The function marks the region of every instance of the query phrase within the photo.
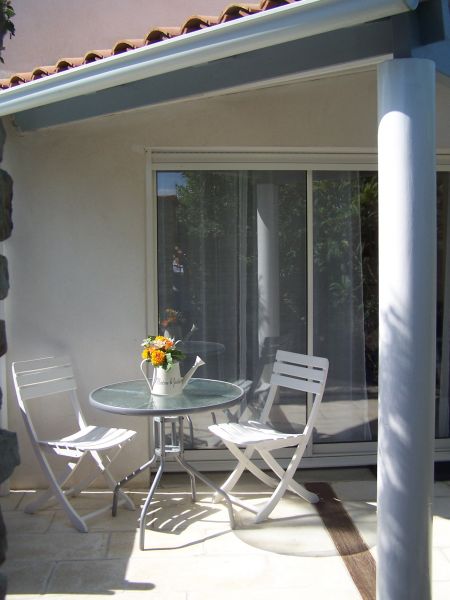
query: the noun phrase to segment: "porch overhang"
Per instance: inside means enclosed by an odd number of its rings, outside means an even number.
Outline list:
[[[4,90],[0,95],[0,116],[13,115],[17,128],[28,131],[84,119],[197,96],[216,94],[289,78],[299,78],[333,70],[344,70],[364,65],[374,65],[389,57],[410,52],[425,39],[433,54],[446,52],[441,43],[448,38],[448,8],[442,0],[428,0],[419,4],[419,0],[304,0],[298,2],[164,41]]]

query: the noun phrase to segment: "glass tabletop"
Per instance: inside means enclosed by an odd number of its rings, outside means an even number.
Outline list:
[[[90,393],[89,399],[92,406],[105,411],[121,414],[134,415],[166,416],[187,414],[229,407],[237,403],[242,399],[244,392],[242,388],[234,384],[223,381],[204,379],[191,379],[181,393],[174,396],[161,396],[151,395],[145,380],[135,380],[108,385],[97,389]]]

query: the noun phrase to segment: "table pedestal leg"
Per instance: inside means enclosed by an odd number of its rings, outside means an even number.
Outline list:
[[[148,509],[154,493],[158,485],[164,471],[165,461],[163,457],[161,457],[161,461],[158,469],[156,473],[148,494],[141,512],[140,521],[140,550],[144,550],[145,534],[145,524]]]
[[[131,480],[138,475],[144,470],[151,466],[156,460],[156,454],[152,458],[143,465],[119,481],[116,485],[114,489],[113,495],[112,512],[112,516],[115,517],[117,513],[118,497],[121,487],[126,483]]]
[[[203,475],[198,471],[191,465],[184,460],[181,456],[175,456],[177,461],[192,477],[196,477],[217,493],[223,497],[226,503],[229,515],[231,529],[235,529],[235,523],[233,510],[232,503],[227,493],[223,491],[220,487],[216,486],[212,481]]]
[[[140,549],[144,551],[145,532],[145,528],[147,512],[156,489],[161,479],[165,467],[166,457],[166,453],[173,454],[176,460],[190,476],[192,500],[196,502],[196,484],[195,479],[198,478],[215,492],[223,497],[227,506],[231,528],[235,529],[235,523],[232,502],[228,494],[184,460],[184,416],[178,416],[178,431],[177,433],[173,417],[165,417],[161,416],[154,419],[155,456],[147,464],[153,462],[155,458],[159,458],[160,463],[141,512],[140,523]],[[171,445],[166,446],[165,435],[166,418],[171,422]]]

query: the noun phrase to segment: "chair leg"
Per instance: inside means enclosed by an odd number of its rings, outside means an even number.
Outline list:
[[[319,497],[315,494],[309,491],[303,486],[292,479],[288,485],[288,489],[295,493],[304,499],[313,504],[319,502]],[[272,470],[276,473],[280,480],[284,477],[286,472],[279,464],[273,456],[267,451],[259,451],[264,460]]]
[[[41,452],[38,456],[40,464],[48,479],[50,485],[49,489],[39,496],[36,500],[25,507],[25,512],[33,512],[46,501],[52,497],[59,502],[71,522],[77,530],[85,533],[89,531],[85,521],[75,510],[67,499],[46,458]],[[65,482],[71,476],[71,472],[67,478],[66,476]]]
[[[230,475],[222,485],[221,488],[223,491],[228,492],[232,490],[239,480],[245,469],[245,465],[238,458],[238,463],[236,467]],[[243,454],[249,459],[253,453],[253,448],[247,448]],[[213,497],[213,504],[218,502],[223,498],[219,493],[215,493]]]
[[[238,459],[242,472],[245,468],[248,470],[256,477],[264,483],[270,487],[275,488],[278,484],[278,480],[275,479],[267,474],[253,463],[251,462],[250,458],[253,454],[254,448],[248,447],[245,452],[242,452],[236,445],[226,441],[226,444],[231,453]]]
[[[77,490],[74,488],[67,490],[63,490],[63,487],[66,486],[80,466],[84,459],[84,455],[82,455],[75,464],[71,463],[66,464],[64,470],[58,478],[54,473],[53,475],[55,480],[66,497],[76,494]],[[48,502],[58,502],[58,498],[55,496],[53,488],[51,486],[42,492],[36,492],[34,501],[33,500],[24,507],[25,512],[32,514]],[[49,464],[46,459],[44,463],[42,454],[39,454],[38,457],[42,467],[44,469],[46,476],[48,476],[50,468]]]
[[[91,451],[90,453],[92,457],[98,466],[109,488],[110,488],[114,493],[117,485],[117,482],[111,474],[107,466],[106,467],[100,454],[98,451]],[[131,510],[135,510],[135,506],[132,500],[120,489],[118,492],[118,497],[120,498],[119,503],[124,505],[126,509]],[[117,456],[118,452],[116,452],[114,458]]]
[[[261,510],[257,514],[254,521],[256,523],[262,522],[267,518],[292,482],[293,477],[304,452],[304,447],[297,447],[297,448],[285,472],[268,451],[264,450],[258,449],[259,453],[265,461],[271,468],[275,467],[280,474],[284,473],[277,487],[269,500]],[[312,496],[311,501],[309,498],[305,498],[313,503],[318,501],[320,499],[315,495],[305,490],[307,495]]]

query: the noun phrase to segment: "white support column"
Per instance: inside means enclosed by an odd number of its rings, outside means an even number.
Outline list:
[[[379,317],[380,321],[378,483],[378,556],[377,597],[381,600],[429,600],[431,596],[431,513],[432,503],[435,383],[436,273],[436,192],[435,169],[435,67],[432,61],[420,59],[397,59],[381,64],[378,71],[378,103],[379,117],[378,140],[379,168]]]
[[[279,255],[278,232],[278,187],[271,183],[257,185],[257,238],[258,260],[258,322],[259,344],[261,350],[266,338],[279,336],[280,328],[279,293]]]

